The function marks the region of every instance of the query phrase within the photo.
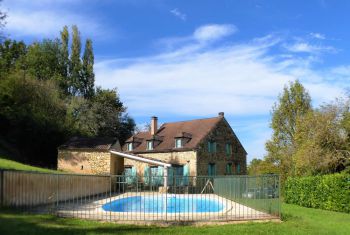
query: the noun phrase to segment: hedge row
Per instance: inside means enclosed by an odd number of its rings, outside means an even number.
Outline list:
[[[284,193],[284,198],[286,203],[296,204],[301,206],[314,208],[318,208],[328,210],[350,213],[350,174],[333,174],[329,175],[320,176],[304,177],[300,177],[288,178],[285,184]]]

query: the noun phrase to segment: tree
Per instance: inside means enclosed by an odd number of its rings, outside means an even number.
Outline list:
[[[279,172],[279,170],[277,166],[272,162],[267,159],[260,159],[254,158],[250,163],[248,166],[248,174],[250,175],[254,175],[273,174],[278,174]]]
[[[23,71],[16,71],[0,81],[0,131],[0,139],[5,140],[21,152],[22,161],[37,165],[42,165],[54,167],[56,165],[57,157],[56,148],[66,139],[66,126],[64,122],[66,113],[64,101],[60,98],[59,90],[56,85],[55,81],[49,80],[39,80]]]
[[[294,138],[297,126],[296,125],[297,119],[301,117],[312,110],[311,103],[311,99],[309,94],[298,80],[294,82],[290,82],[289,85],[284,87],[283,92],[279,97],[272,110],[272,120],[270,125],[273,130],[273,135],[271,140],[266,143],[266,149],[268,153],[268,158],[273,162],[279,166],[283,175],[294,174],[295,163],[293,161],[292,157],[296,150]]]
[[[308,114],[298,118],[297,123],[297,131],[295,135],[295,140],[297,147],[294,157],[296,165],[295,167],[297,175],[311,175],[333,173],[342,171],[349,166],[350,153],[349,150],[349,132],[343,125],[345,119],[349,109],[347,104],[342,102],[338,102],[336,103],[324,105],[314,111],[309,111]]]
[[[49,80],[53,79],[61,83],[63,80],[64,74],[62,73],[62,69],[60,61],[61,60],[60,55],[61,51],[60,44],[59,40],[50,40],[46,39],[41,42],[34,43],[28,47],[28,51],[26,55],[26,66],[27,66],[26,70],[32,75],[36,78],[40,80]]]
[[[69,36],[68,27],[66,26],[65,25],[63,29],[60,33],[61,37],[61,59],[60,63],[62,68],[62,72],[63,78],[64,79],[61,83],[61,87],[67,95],[69,92],[69,90],[68,89],[70,84],[69,79],[69,68],[70,64],[69,55]]]
[[[95,81],[94,77],[95,77],[93,69],[94,61],[94,57],[92,45],[92,41],[89,39],[87,39],[85,44],[85,48],[83,58],[82,72],[81,87],[81,92],[80,92],[85,98],[89,99],[93,97],[94,93],[94,81]]]
[[[8,75],[8,74],[11,70],[15,70],[18,67],[23,67],[24,61],[23,61],[27,52],[27,48],[24,42],[20,41],[18,42],[14,40],[9,40],[9,39],[4,41],[4,42],[0,44],[0,79]]]
[[[77,26],[75,25],[73,26],[72,27],[72,43],[71,47],[70,68],[70,93],[73,95],[77,95],[81,87],[80,84],[82,83],[80,82],[81,76],[81,71],[82,67],[80,55],[81,55],[81,44],[80,33]]]

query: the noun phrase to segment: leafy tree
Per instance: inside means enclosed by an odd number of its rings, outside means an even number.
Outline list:
[[[80,33],[77,26],[75,25],[73,26],[72,27],[72,43],[71,47],[70,64],[70,93],[73,95],[78,95],[80,88],[81,71],[82,67],[80,55],[81,55],[81,44]]]
[[[298,80],[294,82],[290,82],[289,86],[285,86],[283,92],[279,97],[272,110],[272,116],[271,127],[273,130],[273,135],[271,140],[266,143],[266,147],[269,159],[280,167],[281,173],[285,176],[289,174],[294,174],[295,163],[293,161],[292,157],[296,150],[296,146],[294,138],[297,126],[296,125],[297,119],[308,113],[312,109],[311,104],[311,99],[309,94]]]
[[[348,105],[341,102],[325,105],[314,111],[310,111],[308,114],[298,118],[297,123],[297,131],[295,135],[295,140],[297,145],[297,149],[294,157],[296,164],[296,175],[311,175],[332,173],[344,170],[349,164],[350,155],[349,148],[349,133],[343,125],[344,117],[344,113],[348,113]]]
[[[61,58],[60,59],[61,48],[59,40],[44,40],[41,42],[37,42],[33,44],[28,47],[28,51],[26,55],[26,61],[27,71],[36,78],[40,80],[48,80],[53,79],[57,81],[62,81],[64,74],[62,74],[62,67],[60,62]]]
[[[83,58],[82,72],[81,87],[81,92],[80,92],[85,98],[89,99],[93,97],[94,93],[94,81],[95,81],[94,77],[95,77],[93,69],[94,61],[94,57],[92,45],[92,41],[89,39],[87,39],[85,44],[85,48]]]
[[[10,40],[8,39],[3,42],[0,46],[0,79],[7,75],[10,71],[16,69],[16,67],[21,67],[20,64],[23,65],[23,61],[25,57],[27,49],[26,45],[21,41],[18,42],[14,40]]]
[[[64,103],[60,97],[59,90],[54,81],[50,80],[45,81],[39,80],[22,71],[16,71],[0,81],[0,130],[0,139],[4,139],[20,150],[23,160],[32,164],[50,166],[54,167],[56,163],[56,148],[66,138],[65,134],[66,126],[64,122],[66,113]]]
[[[248,166],[248,174],[251,175],[273,174],[278,174],[279,172],[279,170],[277,166],[272,162],[267,159],[258,159],[254,158],[250,163]]]

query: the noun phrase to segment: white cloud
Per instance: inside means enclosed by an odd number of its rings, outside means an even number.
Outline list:
[[[297,42],[293,44],[287,44],[283,46],[290,52],[303,53],[308,53],[312,54],[324,52],[334,53],[338,51],[333,47],[329,46],[318,45],[314,45],[307,42]]]
[[[187,17],[187,15],[181,12],[176,8],[174,9],[173,9],[169,12],[171,13],[175,16],[183,21],[186,21]]]
[[[310,36],[317,39],[321,40],[325,40],[326,38],[324,34],[316,33],[310,33]]]
[[[183,38],[181,42],[170,51],[147,57],[123,60],[100,61],[95,65],[96,77],[96,83],[105,87],[118,87],[121,97],[127,105],[131,114],[135,117],[156,115],[163,116],[182,116],[183,118],[197,116],[205,117],[217,115],[217,111],[224,111],[227,118],[240,117],[242,121],[247,117],[252,117],[246,124],[254,126],[256,116],[268,116],[271,108],[282,88],[289,81],[299,79],[310,92],[316,105],[340,96],[350,80],[340,79],[335,82],[327,79],[336,75],[331,69],[320,71],[314,70],[312,65],[318,60],[311,56],[302,56],[292,53],[287,56],[269,52],[285,42],[274,35],[254,39],[246,43],[238,43],[229,45],[212,47],[203,47],[203,41],[212,40],[228,35],[225,30],[215,34],[221,36],[215,37],[206,32],[219,32],[204,26],[196,30],[199,40],[194,40],[196,33]],[[269,136],[268,122],[264,122],[265,127],[258,127],[259,135],[251,135],[252,130],[245,130],[238,135],[243,136],[249,135],[253,137],[242,142],[247,148],[248,153],[262,156],[263,144]]]
[[[194,38],[199,41],[212,41],[225,37],[234,33],[238,30],[237,29],[234,25],[228,24],[223,25],[215,24],[208,24],[210,25],[205,25],[196,29],[193,35]]]
[[[329,52],[336,52],[337,50],[333,47],[329,46],[325,46],[313,45],[306,42],[297,42],[297,43],[286,45],[285,46],[286,49],[292,52],[299,52],[310,53]]]
[[[310,62],[310,58],[299,58],[295,57],[283,59],[277,56],[269,55],[268,51],[275,44],[266,44],[265,40],[253,40],[246,44],[239,44],[211,49],[204,49],[191,44],[192,50],[184,50],[185,46],[170,52],[144,58],[139,58],[132,61],[101,61],[96,64],[96,80],[98,84],[107,87],[118,87],[122,96],[125,100],[134,115],[149,114],[159,112],[188,115],[207,115],[222,110],[229,114],[236,115],[249,115],[268,114],[272,104],[283,87],[288,81],[298,79],[302,80],[311,92],[312,96],[319,100],[325,100],[335,96],[342,91],[340,84],[325,83],[325,79],[307,66]]]
[[[7,22],[6,29],[14,36],[37,36],[41,38],[43,36],[48,37],[57,35],[64,25],[69,25],[69,26],[74,24],[78,25],[79,29],[90,36],[98,31],[99,27],[96,23],[92,22],[85,18],[81,16],[73,14],[68,14],[56,12],[48,11],[36,11],[32,12],[18,11],[12,11],[9,15]]]
[[[73,11],[74,7],[73,6],[79,2],[64,0],[60,1],[56,0],[51,1],[47,0],[32,1],[16,0],[11,1],[4,1],[4,7],[8,14],[6,28],[6,32],[12,37],[17,37],[30,36],[36,38],[42,39],[42,37],[50,37],[57,36],[60,30],[66,25],[70,26],[76,24],[83,33],[90,36],[100,35],[105,32],[102,29],[101,25],[91,17],[87,17],[77,11]]]

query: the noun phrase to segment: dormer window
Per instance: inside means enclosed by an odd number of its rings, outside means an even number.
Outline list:
[[[127,143],[127,151],[132,151],[133,149],[133,143]]]
[[[192,138],[192,134],[185,132],[180,132],[176,134],[174,138],[175,138],[175,148],[183,148],[185,144],[186,145]]]
[[[175,148],[182,148],[183,147],[182,144],[182,139],[180,138],[176,138],[175,141]]]
[[[153,142],[154,141],[151,140],[147,141],[147,150],[153,150]]]

